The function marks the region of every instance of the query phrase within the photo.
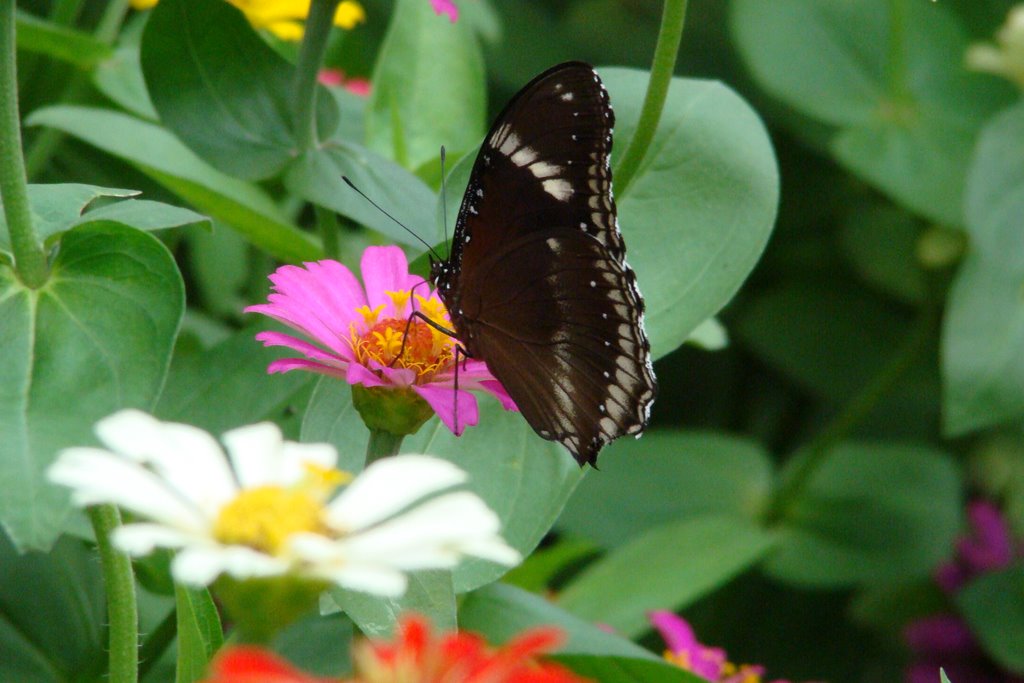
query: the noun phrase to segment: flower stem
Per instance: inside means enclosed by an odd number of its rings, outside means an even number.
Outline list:
[[[27,286],[36,290],[46,282],[48,274],[45,252],[33,225],[27,191],[27,182],[22,149],[17,87],[15,13],[15,3],[8,0],[0,3],[0,190],[17,276]]]
[[[939,307],[928,300],[922,306],[912,328],[886,364],[823,430],[804,448],[795,457],[793,469],[786,474],[768,506],[765,517],[770,524],[784,518],[794,503],[802,494],[810,481],[836,445],[848,436],[877,406],[880,401],[897,385],[904,374],[912,367],[934,333],[939,317]]]
[[[404,436],[395,434],[387,431],[375,429],[371,429],[366,455],[366,465],[384,457],[394,456],[399,452]]]
[[[314,203],[314,209],[316,220],[322,239],[324,254],[326,258],[338,260],[340,254],[339,241],[339,226],[336,214],[331,210]]]
[[[299,150],[304,151],[317,145],[316,117],[317,76],[322,64],[335,12],[341,0],[312,0],[305,26],[305,31],[296,69],[294,85],[295,108],[294,115],[294,124]]]
[[[636,131],[615,171],[616,189],[619,196],[623,196],[643,162],[658,126],[674,71],[677,56],[682,37],[688,0],[665,0],[661,24],[654,54],[649,82]]]
[[[116,507],[108,504],[88,507],[88,513],[97,539],[107,599],[109,630],[109,680],[113,683],[136,683],[138,673],[138,619],[133,569],[129,558],[123,553],[114,548],[111,542],[111,534],[121,523],[120,513]]]

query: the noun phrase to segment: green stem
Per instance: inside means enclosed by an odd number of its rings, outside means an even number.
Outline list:
[[[889,0],[889,35],[887,65],[887,80],[889,95],[893,102],[904,103],[910,101],[910,93],[907,81],[906,40],[906,19],[907,11],[906,0]]]
[[[138,674],[138,617],[133,569],[129,557],[112,546],[111,535],[121,523],[120,513],[114,505],[98,505],[87,509],[97,539],[107,600],[109,631],[109,682],[114,683],[136,683]]]
[[[317,76],[322,64],[335,12],[341,0],[312,0],[305,26],[305,31],[296,69],[294,85],[295,108],[294,115],[294,126],[300,151],[311,149],[317,144],[316,118]]]
[[[4,0],[0,5],[0,198],[3,202],[4,213],[18,277],[28,288],[37,289],[47,281],[48,269],[44,250],[33,225],[27,190],[27,181],[22,150],[17,88],[15,16],[15,3],[10,0]]]
[[[93,36],[97,39],[109,45],[112,45],[119,33],[125,17],[130,9],[130,0],[110,0],[107,4],[94,32]]]
[[[316,220],[322,239],[324,253],[326,258],[338,260],[340,254],[339,241],[339,233],[340,227],[335,213],[329,209],[314,203],[314,209]]]
[[[623,196],[643,162],[658,126],[674,71],[677,56],[682,37],[688,0],[665,0],[661,24],[653,58],[650,78],[636,131],[615,171],[616,192],[619,196]]]
[[[922,307],[911,329],[887,363],[823,430],[804,448],[795,456],[793,469],[787,473],[767,509],[766,518],[769,523],[777,521],[786,515],[835,446],[849,435],[878,405],[881,400],[894,388],[905,373],[912,367],[934,333],[939,317],[939,306],[927,301]]]
[[[395,455],[399,452],[404,436],[381,430],[371,429],[366,455],[366,463],[367,465],[381,458]]]

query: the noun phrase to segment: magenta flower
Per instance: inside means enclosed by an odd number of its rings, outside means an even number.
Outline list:
[[[455,392],[454,339],[410,314],[415,310],[443,327],[452,328],[447,312],[441,302],[421,277],[409,274],[405,254],[397,247],[370,247],[363,254],[360,265],[365,289],[350,270],[336,261],[324,260],[298,266],[284,265],[269,277],[274,286],[266,304],[250,306],[245,311],[264,314],[302,333],[315,344],[281,332],[265,331],[255,337],[266,346],[284,346],[299,352],[305,357],[276,360],[268,366],[268,372],[275,373],[299,369],[337,377],[353,385],[410,389],[422,398],[454,434],[461,434],[467,425],[476,425],[479,413],[475,397],[466,390],[483,390],[495,396],[508,411],[517,408],[500,383],[491,375],[483,361],[460,358],[458,371],[459,391]]]
[[[453,0],[431,0],[431,4],[435,12],[439,15],[447,15],[452,23],[456,23],[458,16],[458,9]]]
[[[1021,548],[1012,535],[1011,529],[998,508],[989,501],[976,501],[969,504],[967,512],[970,528],[969,533],[958,539],[956,547],[957,553],[953,560],[942,565],[938,569],[935,576],[937,583],[948,593],[956,592],[962,585],[975,576],[1008,567],[1014,559],[1021,556]]]
[[[692,627],[681,617],[670,611],[653,611],[648,616],[650,622],[658,631],[667,647],[664,657],[668,661],[685,670],[714,683],[761,683],[764,667],[757,665],[735,665],[727,660],[726,652],[722,649],[705,646],[698,641]],[[773,683],[787,683],[780,680]]]

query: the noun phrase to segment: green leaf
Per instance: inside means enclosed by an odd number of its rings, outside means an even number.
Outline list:
[[[163,124],[200,157],[227,174],[246,179],[264,179],[278,175],[298,152],[292,129],[294,101],[293,67],[258,37],[240,10],[220,0],[167,0],[158,4],[150,15],[141,45],[141,63],[150,96]],[[321,129],[325,137],[337,126],[338,112],[325,88],[319,87],[317,102],[322,114]]]
[[[498,515],[503,523],[502,534],[506,541],[525,556],[533,550],[551,527],[582,475],[581,470],[569,454],[559,445],[539,439],[518,413],[505,412],[494,398],[478,395],[480,410],[479,425],[456,437],[434,417],[416,434],[406,438],[401,447],[401,452],[430,454],[451,461],[469,474],[468,488],[478,494]],[[351,404],[351,391],[343,381],[325,377],[317,386],[303,421],[302,441],[333,443],[339,450],[339,467],[353,471],[362,469],[369,434]],[[460,564],[453,572],[455,593],[463,593],[496,580],[509,568],[481,560],[470,559]]]
[[[631,658],[585,655],[558,655],[551,658],[579,674],[602,683],[704,683],[708,680],[666,662],[658,662]]]
[[[945,672],[944,669],[940,668],[940,683],[950,683],[950,681]]]
[[[5,358],[0,371],[0,478],[8,483],[0,500],[0,519],[18,547],[45,548],[52,544],[70,507],[67,491],[46,483],[43,474],[61,448],[93,442],[92,427],[96,421],[123,407],[152,408],[162,385],[185,302],[181,278],[167,249],[151,235],[108,222],[81,227],[64,236],[47,285],[38,291],[25,290],[9,269],[0,266],[0,357]]]
[[[985,574],[968,583],[955,597],[955,601],[970,627],[971,632],[977,637],[983,647],[1001,667],[1018,674],[1024,674],[1024,567],[1019,565],[1008,569]]]
[[[732,26],[739,49],[759,84],[798,112],[839,128],[832,142],[832,152],[844,166],[903,205],[928,218],[954,225],[961,224],[964,172],[978,128],[994,110],[1011,99],[1010,89],[987,78],[966,72],[962,65],[969,38],[951,13],[934,3],[905,3],[900,45],[890,46],[890,3],[884,0],[843,3],[830,0],[783,0],[774,3],[740,0],[732,4]],[[895,49],[904,56],[903,68],[896,72],[888,60]]]
[[[342,175],[347,176],[364,193],[422,239],[430,243],[440,240],[440,233],[427,212],[437,202],[434,193],[411,172],[371,151],[353,143],[335,138],[324,143],[317,149],[302,154],[288,169],[285,176],[286,187],[292,192],[316,204],[327,207],[377,231],[400,243],[421,246],[420,241],[343,182]]]
[[[294,372],[271,376],[267,374],[267,365],[285,352],[265,349],[254,337],[257,332],[269,329],[282,330],[279,324],[262,322],[243,329],[212,348],[199,354],[175,357],[166,385],[155,411],[160,419],[183,422],[197,426],[214,434],[220,434],[233,428],[277,417],[290,407],[300,408],[313,381],[310,373]]]
[[[589,541],[574,539],[565,540],[561,538],[552,545],[540,548],[524,559],[523,563],[509,571],[503,578],[502,582],[536,593],[540,593],[551,587],[558,574],[577,563],[594,556],[600,549]]]
[[[330,597],[365,635],[372,637],[391,637],[399,619],[404,613],[415,612],[427,617],[437,630],[453,630],[456,626],[456,603],[451,573],[447,571],[421,571],[410,575],[409,585],[405,594],[398,598],[384,598],[379,596],[343,590],[336,588],[329,591]]]
[[[650,628],[646,615],[649,610],[678,608],[689,604],[723,585],[762,558],[773,545],[774,537],[741,517],[709,516],[686,519],[656,527],[637,536],[634,540],[611,551],[604,557],[589,566],[561,591],[559,605],[590,622],[606,624],[630,638],[638,637]]]
[[[907,213],[887,203],[871,203],[853,209],[842,226],[841,243],[846,256],[863,280],[906,303],[919,304],[924,299],[926,287],[925,273],[917,257],[918,242],[921,231],[921,224]]]
[[[21,555],[4,535],[0,532],[0,679],[7,681],[31,681],[35,683],[62,683],[66,681],[96,679],[103,673],[105,666],[105,601],[100,566],[95,553],[79,540],[65,537],[60,540],[48,554],[32,553]]]
[[[137,190],[118,189],[73,183],[65,184],[33,184],[28,186],[28,195],[33,224],[38,237],[44,241],[71,228],[92,201],[100,197],[129,197],[139,194]],[[10,252],[10,244],[5,215],[0,212],[0,251]]]
[[[320,676],[339,676],[352,670],[350,658],[350,646],[353,636],[353,627],[351,621],[339,615],[324,617],[317,615],[311,615],[287,627],[275,637],[273,644],[275,650],[304,671]]]
[[[905,581],[928,577],[938,563],[947,557],[960,526],[962,486],[956,464],[944,453],[922,445],[877,442],[841,444],[818,466],[805,488],[784,517],[778,545],[764,566],[776,578],[799,585],[835,587],[877,582]]]
[[[447,18],[439,16],[423,0],[398,0],[371,79],[374,85],[367,112],[366,126],[368,146],[411,170],[436,157],[442,144],[457,153],[473,149],[485,134],[486,86],[483,59],[472,25],[465,21],[451,23]]]
[[[641,532],[678,519],[701,515],[724,514],[756,519],[771,491],[773,475],[771,461],[758,443],[714,433],[678,433],[653,431],[640,440],[622,438],[604,450],[601,456],[601,470],[585,478],[567,505],[559,521],[558,527],[606,546],[615,546],[629,541]]]
[[[654,661],[662,661],[652,653],[626,639],[611,633],[562,609],[539,596],[508,585],[496,583],[473,592],[466,596],[459,609],[459,624],[462,629],[483,634],[489,643],[499,644],[509,641],[526,629],[542,626],[555,626],[565,632],[566,641],[558,652],[567,655],[592,655],[621,657]]]
[[[89,69],[110,56],[112,51],[108,45],[86,33],[40,19],[26,12],[18,11],[16,15],[16,25],[17,47],[21,50],[43,54],[49,57],[69,63],[81,69]]]
[[[175,590],[177,629],[177,662],[175,683],[194,683],[205,676],[209,662],[223,644],[223,632],[218,612],[209,592],[204,588],[197,589],[176,585]]]
[[[256,186],[226,175],[209,166],[165,130],[155,125],[121,113],[96,108],[62,105],[38,110],[27,118],[28,125],[44,125],[63,131],[128,162],[202,211],[232,227],[254,244],[281,261],[295,262],[320,258],[321,251],[315,240],[289,223],[266,193]]]
[[[770,141],[758,116],[740,97],[720,83],[675,78],[671,85],[660,124],[648,155],[626,192],[617,195],[619,221],[627,246],[627,258],[636,271],[646,303],[646,326],[656,359],[677,348],[699,324],[719,311],[732,297],[760,257],[773,226],[778,200],[778,174]],[[634,133],[648,79],[644,72],[610,68],[600,70],[615,108],[617,141],[612,166]]]
[[[76,227],[100,221],[115,223],[144,231],[161,230],[192,225],[201,225],[208,230],[212,228],[210,219],[188,209],[149,200],[128,199],[124,201],[114,203],[89,211],[78,218],[71,227]]]
[[[1024,413],[1024,298],[1021,284],[1024,280],[1024,234],[1019,217],[1024,214],[1024,105],[1018,105],[997,116],[984,128],[968,178],[967,201],[967,225],[972,244],[951,291],[943,332],[942,365],[944,380],[944,428],[949,435],[956,435],[1018,418]]]
[[[96,89],[119,106],[141,118],[156,121],[159,117],[150,99],[141,69],[139,49],[137,45],[120,45],[111,57],[98,64],[92,73],[92,82]]]

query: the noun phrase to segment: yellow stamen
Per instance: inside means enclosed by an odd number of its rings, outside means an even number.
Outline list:
[[[365,323],[370,326],[376,324],[379,315],[384,308],[386,304],[381,304],[371,310],[368,306],[357,307],[356,312],[360,314],[363,318]]]
[[[397,317],[404,317],[405,313],[405,307],[409,300],[411,295],[410,290],[401,290],[399,291],[385,291],[385,294],[392,300]]]
[[[215,523],[213,534],[216,539],[226,544],[244,545],[272,555],[281,555],[290,537],[300,532],[323,533],[328,532],[322,520],[324,507],[322,497],[301,487],[293,489],[270,485],[246,490],[221,510]]]

